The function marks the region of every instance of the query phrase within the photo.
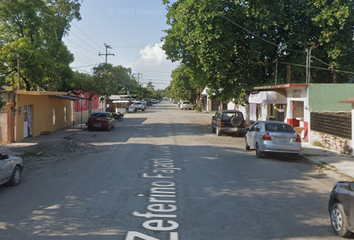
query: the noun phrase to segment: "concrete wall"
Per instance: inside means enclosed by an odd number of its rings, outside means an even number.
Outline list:
[[[354,84],[309,84],[309,93],[308,97],[309,101],[309,107],[310,111],[323,112],[351,112],[351,104],[343,104],[339,103],[339,101],[350,97],[354,97]]]
[[[33,127],[32,136],[37,136],[44,132],[51,132],[71,125],[71,118],[73,110],[71,106],[71,100],[64,99],[54,98],[44,95],[30,95],[21,94],[17,95],[16,112],[16,131],[15,140],[19,141],[23,140],[24,132],[24,105],[32,105]],[[55,124],[53,121],[53,109],[55,109]],[[64,117],[64,107],[66,107],[66,117]]]

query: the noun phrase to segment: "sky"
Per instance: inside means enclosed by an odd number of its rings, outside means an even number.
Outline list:
[[[65,44],[74,55],[75,61],[70,66],[75,70],[86,73],[92,73],[92,68],[97,65],[105,62],[105,55],[106,51],[105,44],[111,47],[108,51],[109,54],[115,54],[107,56],[107,62],[115,66],[120,65],[126,68],[130,67],[137,76],[139,75],[139,83],[144,86],[151,81],[156,89],[165,89],[169,84],[171,80],[171,73],[178,65],[178,63],[172,63],[167,57],[161,48],[162,44],[161,38],[166,35],[163,30],[170,28],[166,23],[166,17],[167,11],[161,0],[83,0],[80,11],[82,19],[79,21],[74,20],[71,24],[70,32],[64,39]]]

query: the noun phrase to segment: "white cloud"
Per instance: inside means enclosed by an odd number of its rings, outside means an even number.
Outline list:
[[[140,57],[133,62],[130,66],[133,70],[134,73],[141,73],[139,82],[145,86],[148,82],[152,82],[156,89],[162,89],[166,88],[169,84],[171,80],[171,73],[179,64],[178,62],[174,62],[174,63],[167,59],[167,56],[162,48],[164,43],[157,43],[153,45],[148,45],[139,51]]]
[[[161,64],[165,59],[166,61],[167,57],[164,50],[162,49],[163,43],[157,43],[153,46],[149,45],[147,45],[144,49],[140,50],[141,60],[142,61],[148,64]]]

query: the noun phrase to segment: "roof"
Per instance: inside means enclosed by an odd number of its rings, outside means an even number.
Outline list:
[[[256,90],[263,90],[267,89],[265,90],[274,89],[284,89],[294,87],[306,87],[309,85],[305,83],[291,83],[289,84],[274,85],[268,86],[258,86],[253,88]]]
[[[63,92],[47,91],[30,91],[18,90],[17,89],[16,94],[21,95],[35,95],[39,96],[52,95],[68,95],[68,92]]]
[[[75,96],[77,95],[70,95],[70,93],[66,92],[45,91],[30,91],[18,90],[17,89],[16,94],[20,95],[24,95],[41,96],[48,96],[54,98],[58,98],[72,100],[81,100],[86,99],[86,98]]]
[[[347,98],[339,101],[341,103],[354,103],[354,97],[349,97],[351,98]]]
[[[85,98],[76,96],[68,95],[49,95],[49,97],[58,98],[72,100],[83,100],[87,98]]]

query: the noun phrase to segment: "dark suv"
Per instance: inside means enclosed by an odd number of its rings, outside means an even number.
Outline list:
[[[212,129],[212,133],[216,133],[217,136],[219,136],[223,133],[235,134],[238,136],[243,136],[247,133],[246,126],[247,128],[246,123],[244,119],[243,113],[237,110],[218,110],[212,118],[211,125]]]
[[[340,181],[335,184],[332,191],[330,195],[328,207],[329,212],[330,216],[331,224],[333,231],[338,235],[342,237],[349,237],[353,235],[354,229],[354,182],[350,182]]]

